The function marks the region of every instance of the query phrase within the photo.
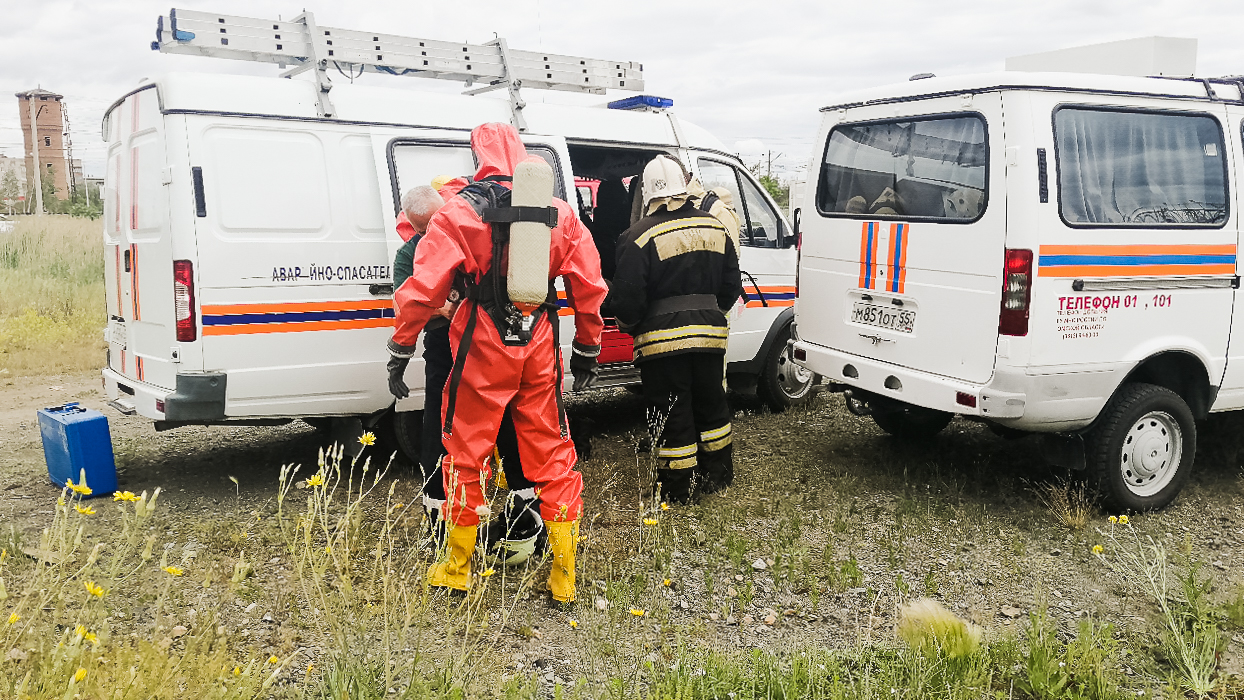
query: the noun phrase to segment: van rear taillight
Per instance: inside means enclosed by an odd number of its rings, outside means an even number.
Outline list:
[[[197,340],[197,323],[194,300],[194,287],[192,265],[190,261],[179,260],[173,262],[174,270],[174,294],[176,329],[176,339],[180,342],[190,342]]]
[[[1031,295],[1033,254],[1031,250],[1017,249],[1006,249],[1005,258],[999,331],[1000,335],[1019,336],[1026,336],[1029,324],[1029,311]]]

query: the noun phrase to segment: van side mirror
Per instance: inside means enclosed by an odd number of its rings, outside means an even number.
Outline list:
[[[779,243],[782,248],[790,247],[797,244],[800,236],[801,214],[801,208],[795,208],[792,213],[792,221],[793,231],[788,240],[784,240]]]

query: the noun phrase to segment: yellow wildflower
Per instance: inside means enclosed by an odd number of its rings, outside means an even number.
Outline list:
[[[241,675],[241,671],[240,667],[236,666],[235,666],[232,672],[234,676],[239,676]]]
[[[634,615],[632,616],[642,617],[646,615],[646,611],[639,609],[630,609],[630,614]]]
[[[74,484],[72,479],[67,479],[66,484],[71,490],[80,495],[92,495],[93,492],[91,488],[84,482],[80,484]]]
[[[308,665],[305,671],[305,674],[310,675],[312,672],[314,668],[314,664],[308,664]]]
[[[323,475],[321,473],[317,473],[307,480],[307,486],[314,487],[323,485],[324,481]]]
[[[273,655],[268,659],[268,663],[271,664],[276,664],[280,662],[280,660],[277,656]]]
[[[359,443],[364,446],[371,446],[375,444],[376,440],[375,435],[370,432],[364,432],[358,439]]]
[[[1117,516],[1111,515],[1108,519],[1111,524],[1115,524],[1118,520]]]
[[[83,635],[84,640],[93,644],[98,644],[98,640],[97,636],[93,633],[88,632]]]
[[[1119,524],[1125,524],[1123,525],[1129,524],[1129,519],[1127,515],[1120,515],[1118,519]]]
[[[84,636],[87,632],[87,628],[81,624],[77,624],[74,630],[74,634],[77,636]]]
[[[8,619],[8,624],[12,625],[19,621],[22,618],[16,613],[11,613]]]
[[[79,668],[74,675],[74,680],[77,682],[82,682],[86,678],[87,674],[87,670],[84,668]]]
[[[98,585],[93,581],[86,581],[84,585],[89,595],[102,598],[106,592],[102,587]]]
[[[494,568],[490,568],[480,574],[481,577],[490,577],[496,573]]]
[[[92,515],[96,513],[93,508],[89,506],[83,506],[79,504],[75,504],[74,507],[77,512],[83,515]]]
[[[113,499],[115,501],[134,502],[139,500],[139,497],[130,491],[124,491],[120,492],[114,492]]]
[[[658,520],[654,518],[643,518],[643,524],[647,526],[654,526],[658,524]]]
[[[174,566],[167,566],[162,569],[171,575],[176,577],[184,575],[184,571],[182,568]]]
[[[0,549],[0,563],[2,563],[8,558],[7,548],[3,549]]]
[[[671,586],[671,579],[667,578],[663,580],[663,586],[667,587]]]
[[[1103,554],[1104,550],[1103,545],[1097,544],[1099,545],[1094,545],[1092,549],[1092,553],[1099,556]]]
[[[330,546],[326,546],[325,549],[325,553],[330,554],[333,552],[333,548]]]
[[[579,625],[578,621],[573,619],[572,618],[569,622],[569,626],[573,629],[577,629]]]
[[[665,511],[669,511],[669,507],[668,503],[662,502],[660,505],[661,510]]]

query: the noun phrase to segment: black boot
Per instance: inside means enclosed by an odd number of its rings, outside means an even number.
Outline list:
[[[699,480],[696,467],[685,469],[657,469],[657,479],[660,485],[660,492],[662,500],[670,504],[683,505],[689,505],[698,502],[699,496]]]
[[[487,523],[485,536],[486,550],[490,556],[498,557],[503,565],[517,565],[542,555],[547,546],[547,536],[542,519],[537,511],[538,503],[533,491],[509,492],[501,515]]]
[[[700,450],[697,459],[698,464],[697,468],[701,473],[702,482],[700,490],[702,495],[708,495],[719,492],[732,484],[734,476],[732,453],[733,444],[729,444],[718,450],[711,452]]]

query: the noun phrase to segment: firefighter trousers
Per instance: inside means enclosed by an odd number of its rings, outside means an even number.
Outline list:
[[[704,352],[689,352],[674,355],[657,356],[639,363],[644,395],[652,414],[663,417],[664,423],[652,442],[658,458],[658,479],[661,483],[663,498],[678,503],[692,502],[700,493],[712,493],[731,484],[733,480],[731,413],[722,382],[724,355]]]
[[[457,392],[454,419],[444,436],[443,484],[448,495],[446,517],[459,526],[477,526],[485,500],[482,487],[494,466],[490,457],[506,407],[510,405],[523,475],[534,484],[542,519],[549,521],[574,521],[582,514],[582,476],[574,469],[578,459],[568,429],[563,437],[559,406],[558,365],[561,353],[555,350],[551,325],[547,319],[538,323],[527,346],[505,346],[489,316],[480,308],[466,357],[458,357],[472,309],[464,307],[457,312],[451,333],[456,358],[464,364]],[[441,421],[448,409],[451,386],[447,384]]]
[[[425,402],[422,423],[420,466],[424,482],[423,489],[426,505],[438,507],[445,499],[445,488],[439,460],[446,454],[441,430],[443,391],[453,366],[449,324],[424,331]],[[520,493],[534,488],[534,484],[526,479],[522,472],[514,426],[510,411],[507,409],[496,437],[497,450],[501,458],[507,488]]]

